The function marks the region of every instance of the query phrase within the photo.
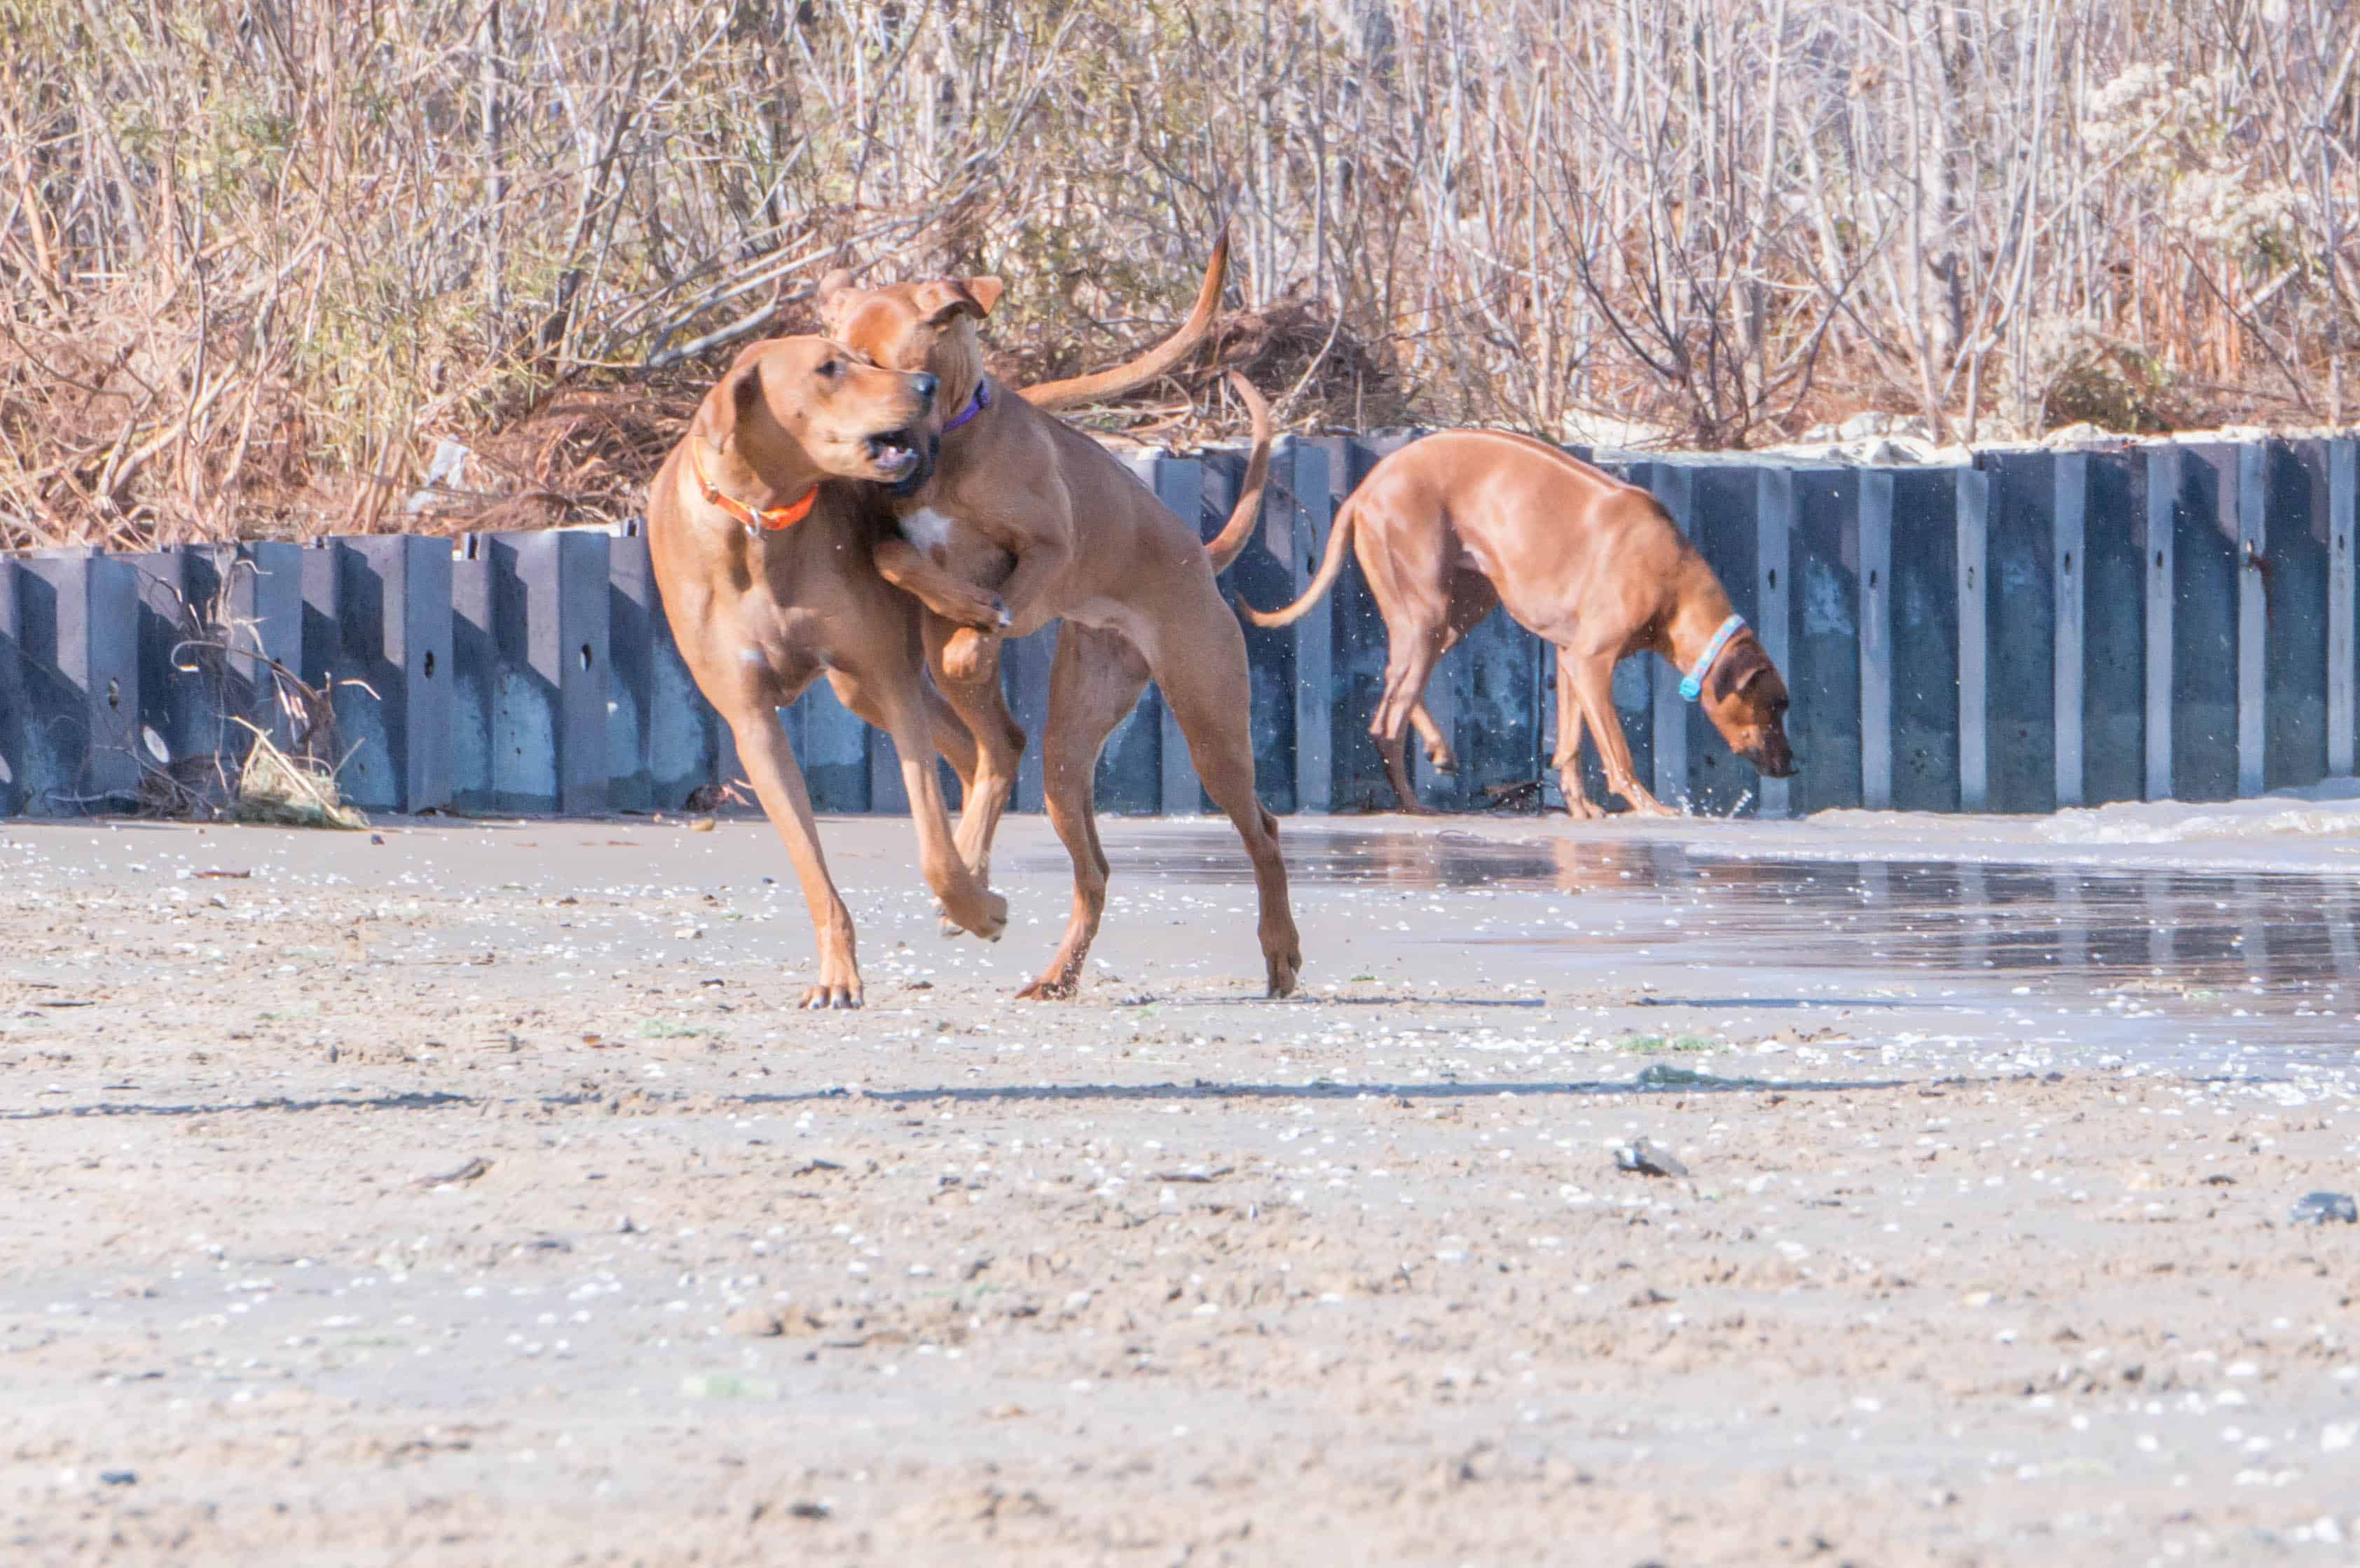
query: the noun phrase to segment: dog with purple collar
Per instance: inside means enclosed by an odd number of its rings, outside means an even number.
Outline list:
[[[927,607],[920,627],[934,683],[981,737],[1007,721],[997,672],[1000,643],[1059,622],[1041,740],[1044,804],[1075,866],[1074,898],[1065,933],[1043,973],[1019,995],[1043,1000],[1075,996],[1103,913],[1109,868],[1093,825],[1095,763],[1110,735],[1153,681],[1205,793],[1235,827],[1257,887],[1259,943],[1269,996],[1290,995],[1303,962],[1275,820],[1256,797],[1251,677],[1242,629],[1215,581],[1259,523],[1271,441],[1267,405],[1240,377],[1230,378],[1254,421],[1254,449],[1230,518],[1212,540],[1171,510],[1097,441],[1044,411],[1065,396],[1055,384],[1014,395],[988,376],[978,329],[1003,293],[997,278],[940,278],[860,289],[847,272],[824,279],[816,299],[823,322],[874,364],[937,377],[942,408],[938,460],[921,485],[884,487],[892,526],[872,554],[879,574]],[[1012,774],[979,765],[975,810],[962,814],[959,848],[978,877],[987,877],[993,828]],[[977,594],[993,595],[995,618],[971,615]],[[1200,301],[1210,314],[1219,250]]]

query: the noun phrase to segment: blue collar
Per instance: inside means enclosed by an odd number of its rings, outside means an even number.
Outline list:
[[[989,379],[980,380],[970,401],[959,413],[945,422],[941,428],[942,433],[948,434],[970,421],[990,406],[991,400]]]
[[[1679,692],[1684,701],[1694,703],[1699,699],[1704,681],[1729,642],[1746,624],[1743,615],[1732,614],[1720,626],[1695,664],[1680,682]]]

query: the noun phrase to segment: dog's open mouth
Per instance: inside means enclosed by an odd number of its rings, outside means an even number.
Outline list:
[[[881,477],[895,480],[904,478],[916,470],[922,461],[919,438],[913,430],[902,429],[870,435],[863,441],[866,454]]]

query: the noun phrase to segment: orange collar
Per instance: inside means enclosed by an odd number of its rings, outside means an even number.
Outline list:
[[[701,441],[692,435],[689,445],[692,472],[707,504],[715,505],[752,530],[781,531],[806,518],[814,505],[818,489],[816,485],[794,502],[759,512],[720,491],[705,475],[701,457]]]

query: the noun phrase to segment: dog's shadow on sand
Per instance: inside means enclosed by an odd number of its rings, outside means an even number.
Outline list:
[[[463,1108],[494,1103],[481,1097],[438,1091],[428,1091],[368,1096],[339,1095],[310,1099],[282,1097],[217,1103],[158,1104],[107,1100],[0,1111],[0,1121],[26,1121],[78,1117],[141,1116],[163,1117],[246,1114],[279,1111],[296,1113],[339,1110],[402,1111]],[[581,1103],[593,1095],[552,1096],[537,1102],[548,1105]]]
[[[1866,1080],[1780,1081],[1720,1077],[1673,1068],[1660,1077],[1616,1080],[1555,1080],[1390,1083],[1313,1079],[1301,1083],[1229,1082],[1199,1079],[1187,1083],[952,1085],[895,1089],[828,1089],[738,1096],[744,1105],[795,1105],[865,1098],[889,1104],[1018,1104],[1075,1101],[1134,1102],[1170,1101],[1391,1099],[1404,1105],[1419,1101],[1496,1099],[1504,1096],[1658,1096],[1667,1094],[1766,1093],[1780,1094],[1895,1091],[1919,1086],[1918,1080]]]
[[[1333,1007],[1448,1007],[1542,1009],[1560,1004],[1541,997],[1480,996],[1413,993],[1296,996],[1276,1001],[1242,989],[1236,991],[1162,994],[1140,993],[1122,997],[1112,1005],[1121,1011],[1163,1007],[1185,1007],[1299,1006]]]
[[[1622,1096],[1766,1092],[1780,1094],[1894,1091],[1918,1086],[1919,1080],[1775,1081],[1721,1077],[1667,1067],[1659,1076],[1621,1080],[1453,1081],[1395,1083],[1314,1079],[1299,1083],[1211,1081],[921,1086],[870,1090],[832,1085],[806,1090],[725,1095],[705,1091],[666,1096],[692,1114],[711,1107],[755,1107],[872,1100],[885,1105],[1182,1101],[1214,1103],[1229,1100],[1303,1101],[1391,1099],[1399,1104],[1532,1096]],[[278,1098],[231,1102],[168,1104],[97,1101],[0,1112],[0,1122],[87,1117],[183,1117],[278,1112],[454,1110],[519,1104],[548,1108],[598,1105],[612,1096],[601,1093],[504,1097],[434,1092],[367,1097]]]

